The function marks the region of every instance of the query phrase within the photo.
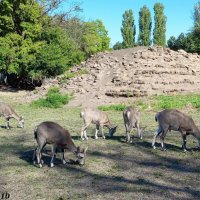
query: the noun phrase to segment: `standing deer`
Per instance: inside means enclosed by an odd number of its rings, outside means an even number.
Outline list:
[[[177,110],[173,109],[166,109],[156,114],[155,119],[158,123],[158,128],[154,134],[154,137],[152,142],[152,146],[155,150],[156,146],[155,147],[156,138],[160,135],[161,146],[163,150],[165,150],[164,139],[169,129],[170,132],[171,130],[178,131],[181,133],[183,141],[183,143],[182,147],[184,151],[187,151],[186,146],[186,139],[187,135],[193,135],[197,140],[198,138],[199,146],[200,148],[200,132],[196,125],[195,124],[192,118]]]
[[[12,108],[8,105],[2,102],[0,102],[0,117],[3,116],[5,117],[6,121],[6,128],[9,129],[10,129],[9,120],[12,118],[16,119],[18,122],[19,123],[19,127],[22,128],[24,127],[24,119],[23,117],[19,117],[19,115],[15,112],[13,108]]]
[[[103,127],[106,126],[108,129],[109,127],[109,135],[111,138],[116,131],[117,127],[118,126],[113,126],[110,121],[106,113],[99,110],[97,109],[87,108],[82,111],[81,110],[80,116],[84,121],[84,125],[82,126],[81,133],[81,138],[82,140],[86,139],[86,140],[88,139],[87,135],[86,130],[91,123],[96,124],[95,140],[96,139],[98,139],[98,133],[100,126],[101,128],[102,134],[102,138],[105,139],[105,136],[103,131]]]
[[[75,154],[77,158],[77,162],[81,165],[83,165],[85,161],[86,149],[81,149],[80,147],[76,147],[72,139],[68,130],[66,130],[58,124],[54,122],[48,121],[46,121],[37,126],[34,132],[35,138],[37,142],[38,145],[34,152],[33,157],[33,164],[35,164],[35,160],[37,157],[37,161],[40,167],[42,167],[43,163],[44,163],[42,159],[42,151],[46,144],[52,144],[52,158],[50,163],[50,167],[54,167],[54,160],[56,148],[61,148],[62,152],[62,163],[66,165],[66,161],[64,155],[65,149],[67,149]]]
[[[138,136],[139,134],[140,139],[142,139],[142,132],[140,126],[140,114],[139,110],[136,109],[130,106],[126,108],[123,112],[124,123],[126,131],[126,141],[130,143],[132,142],[132,140],[130,134],[130,133],[133,128],[137,128]]]

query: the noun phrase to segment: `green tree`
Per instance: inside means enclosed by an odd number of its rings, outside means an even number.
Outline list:
[[[194,21],[194,26],[191,33],[192,35],[193,40],[194,44],[193,42],[194,46],[193,44],[194,50],[195,52],[200,53],[200,0],[194,7],[193,19]]]
[[[135,39],[136,29],[134,23],[133,11],[130,9],[131,10],[126,10],[124,14],[123,13],[123,18],[122,23],[121,32],[123,40],[123,42],[122,43],[124,48],[126,48],[133,47],[135,44]]]
[[[167,46],[171,49],[173,50],[177,50],[176,43],[176,38],[173,36],[171,36],[167,42]]]
[[[153,43],[157,45],[164,46],[166,45],[166,21],[167,19],[165,15],[164,14],[164,8],[163,4],[159,3],[156,3],[154,6],[154,19],[155,25],[153,33]]]
[[[82,48],[88,57],[89,56],[98,52],[107,50],[108,49],[109,49],[110,38],[108,37],[108,33],[103,24],[100,20],[96,20],[96,21],[89,22],[85,22],[83,25],[83,29],[82,44]]]
[[[118,50],[123,48],[122,43],[118,41],[119,42],[117,42],[113,45],[113,49],[116,50]]]
[[[151,29],[152,25],[151,16],[150,10],[146,7],[148,6],[144,6],[140,9],[139,16],[139,31],[138,44],[144,46],[149,46],[151,43]]]

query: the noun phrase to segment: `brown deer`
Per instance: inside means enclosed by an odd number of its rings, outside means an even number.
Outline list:
[[[19,115],[15,112],[13,108],[11,108],[8,104],[1,102],[0,103],[0,117],[3,116],[5,117],[6,121],[6,128],[9,129],[10,129],[10,126],[9,121],[12,117],[13,118],[18,121],[20,129],[21,128],[25,127],[24,126],[24,119],[23,117],[19,117]]]
[[[198,138],[199,145],[200,147],[200,132],[198,128],[195,124],[192,118],[181,112],[177,110],[173,109],[166,109],[156,114],[155,119],[158,123],[158,128],[154,134],[154,137],[152,142],[152,146],[155,150],[156,146],[155,145],[156,139],[160,134],[161,146],[163,150],[165,150],[164,139],[169,129],[170,132],[171,130],[178,131],[181,133],[183,141],[183,143],[182,147],[185,152],[186,150],[186,139],[187,135],[193,135],[197,140]]]
[[[81,149],[80,147],[76,147],[74,143],[68,130],[66,130],[61,126],[58,124],[54,122],[48,121],[44,122],[43,122],[37,126],[34,132],[35,138],[37,142],[38,145],[34,152],[33,157],[33,164],[35,164],[35,160],[37,157],[37,162],[41,168],[43,164],[44,163],[42,159],[42,151],[46,144],[52,144],[52,158],[50,163],[50,167],[54,167],[54,160],[56,148],[60,148],[62,151],[62,160],[63,164],[67,164],[64,155],[65,149],[69,150],[75,154],[77,158],[77,162],[81,165],[83,165],[85,161],[86,151],[86,149]]]
[[[141,140],[143,136],[142,133],[140,126],[140,111],[135,108],[134,108],[130,106],[126,108],[123,112],[124,123],[126,131],[126,141],[130,143],[132,142],[132,140],[130,134],[130,133],[133,128],[137,128],[137,130],[138,134]]]
[[[102,138],[105,139],[105,136],[103,131],[103,127],[106,126],[108,129],[109,127],[109,135],[111,138],[116,131],[117,127],[118,126],[113,126],[110,121],[106,113],[97,109],[87,108],[80,112],[80,117],[82,117],[84,121],[84,124],[81,130],[81,138],[82,140],[86,139],[86,140],[88,139],[86,131],[87,127],[88,128],[91,123],[96,124],[95,140],[96,139],[98,139],[98,133],[100,126],[101,128],[102,134]]]

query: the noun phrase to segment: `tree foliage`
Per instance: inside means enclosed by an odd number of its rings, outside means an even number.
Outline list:
[[[108,37],[108,33],[103,24],[102,21],[98,20],[90,22],[85,22],[83,25],[83,29],[82,44],[82,48],[86,54],[88,56],[89,56],[95,53],[109,49],[110,38]]]
[[[167,42],[169,48],[173,49],[174,50],[182,49],[188,52],[195,53],[200,53],[200,2],[199,2],[194,6],[194,10],[193,17],[194,23],[193,27],[190,32],[186,34],[182,33],[176,38],[173,36],[171,36]]]
[[[133,11],[130,9],[131,10],[126,10],[123,15],[122,25],[121,29],[121,33],[122,35],[123,41],[122,43],[124,48],[126,48],[133,47],[135,43],[135,39],[136,29],[134,23]]]
[[[119,42],[117,42],[113,45],[113,49],[116,50],[122,49],[123,47],[122,43],[118,41]]]
[[[139,14],[139,31],[138,44],[140,45],[147,46],[151,44],[151,29],[152,25],[151,16],[150,10],[146,7],[148,6],[144,6],[140,9]]]
[[[166,21],[167,19],[165,15],[164,14],[164,8],[163,4],[159,3],[156,3],[154,6],[154,20],[155,24],[153,34],[153,43],[157,45],[164,46],[166,45]]]
[[[108,49],[110,40],[106,29],[100,20],[89,22],[83,22],[75,17],[69,18],[69,13],[73,11],[73,9],[66,12],[68,14],[67,18],[63,13],[50,15],[50,13],[55,11],[64,0],[43,0],[39,1],[35,0],[1,0],[0,3],[0,74],[10,77],[8,80],[9,84],[16,86],[23,82],[28,82],[33,85],[34,80],[38,80],[40,81],[45,77],[55,76],[62,73],[75,64],[79,63],[89,55]],[[77,11],[79,7],[72,7]]]

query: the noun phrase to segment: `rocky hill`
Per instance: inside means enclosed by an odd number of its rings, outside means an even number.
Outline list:
[[[92,57],[85,62],[71,70],[72,73],[78,73],[84,70],[86,73],[76,77],[72,78],[62,85],[63,90],[75,93],[76,98],[69,104],[73,105],[81,105],[85,106],[90,105],[95,105],[124,102],[133,100],[137,97],[142,97],[152,95],[163,94],[186,93],[194,92],[196,93],[200,91],[200,55],[187,53],[183,50],[175,51],[165,48],[155,46],[153,47],[139,47],[128,49],[118,50],[110,52],[100,53]],[[62,76],[50,82],[57,84],[62,77]]]

